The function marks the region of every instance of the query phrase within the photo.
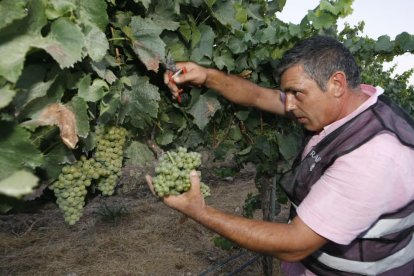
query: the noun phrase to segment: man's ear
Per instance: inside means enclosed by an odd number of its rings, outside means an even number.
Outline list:
[[[338,71],[334,73],[329,80],[329,91],[330,89],[333,93],[333,96],[340,98],[345,92],[347,87],[347,81],[345,73],[342,71]]]

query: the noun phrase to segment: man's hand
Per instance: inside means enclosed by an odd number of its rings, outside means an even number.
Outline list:
[[[202,211],[205,207],[205,201],[200,189],[200,179],[196,171],[192,170],[190,174],[191,187],[188,191],[180,195],[176,196],[170,195],[162,198],[163,202],[168,206],[192,218],[196,217],[198,213]],[[155,192],[152,184],[152,180],[151,176],[147,175],[146,177],[147,183],[151,191],[155,196]]]
[[[185,67],[186,72],[185,74],[181,74],[175,77],[171,81],[171,72],[167,71],[164,75],[164,81],[171,91],[174,97],[177,98],[181,90],[179,85],[189,85],[199,87],[204,85],[206,81],[208,69],[198,65],[192,62],[180,62],[176,64],[177,69],[184,69]]]
[[[200,190],[200,180],[195,170],[190,173],[191,186],[190,190],[178,196],[167,196],[162,198],[165,204],[172,208],[177,210],[224,237],[228,238],[241,246],[250,250],[267,254],[272,255],[282,260],[291,261],[297,261],[304,258],[325,244],[327,240],[315,232],[304,223],[299,217],[295,217],[290,224],[279,223],[248,219],[243,217],[223,212],[206,205]],[[147,175],[147,182],[151,190],[154,192],[152,185],[151,177]]]

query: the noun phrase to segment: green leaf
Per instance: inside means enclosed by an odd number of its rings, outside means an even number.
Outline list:
[[[164,59],[165,55],[165,44],[160,37],[160,33],[164,30],[161,28],[149,18],[144,19],[138,16],[132,18],[130,26],[130,37],[132,41],[132,47],[134,51],[138,56],[140,60],[144,63],[148,70],[152,70],[157,72],[159,68],[159,64],[160,60]],[[129,31],[127,28],[124,28],[124,32],[128,35]]]
[[[97,73],[100,78],[104,79],[107,83],[112,84],[117,80],[117,78],[113,72],[109,69],[107,68],[111,66],[109,61],[106,60],[111,58],[107,56],[104,59],[98,62],[96,62],[92,61],[91,64],[92,69]]]
[[[0,181],[0,194],[2,194],[13,197],[18,198],[24,195],[30,194],[33,190],[33,188],[37,186],[38,182],[38,178],[33,174],[23,170],[15,172],[7,178]]]
[[[29,14],[21,20],[16,20],[0,31],[0,41],[2,42],[0,45],[0,75],[11,82],[15,83],[20,75],[22,70],[26,55],[29,50],[32,46],[34,41],[41,39],[40,30],[47,22],[44,12],[44,7],[41,0],[34,0],[29,2],[28,8]]]
[[[253,25],[257,25],[257,22],[263,21],[264,19],[262,11],[262,8],[260,4],[249,4],[248,7],[248,15],[254,19],[258,21],[254,22],[253,21],[253,20],[248,21],[247,23],[249,24],[249,23]],[[274,2],[276,1],[271,1]]]
[[[169,55],[176,61],[185,61],[189,60],[189,52],[190,50],[180,34],[179,34],[177,30],[174,34],[172,33],[167,33],[163,34],[162,38],[164,42],[167,46],[166,47],[167,50]]]
[[[238,22],[242,23],[246,23],[248,20],[248,13],[246,9],[243,5],[239,4],[237,4],[235,5],[236,13],[235,18]]]
[[[92,24],[98,26],[104,32],[109,22],[107,9],[107,5],[105,0],[89,0],[87,1],[79,1],[80,5],[80,14],[79,18],[84,24],[88,25]]]
[[[0,109],[1,109],[9,105],[16,93],[17,92],[13,90],[10,85],[6,85],[6,86],[0,88]]]
[[[202,131],[214,115],[217,110],[221,108],[221,106],[214,92],[210,92],[199,96],[194,103],[189,111],[189,112],[194,118],[194,122]],[[197,91],[193,93],[198,93]]]
[[[387,35],[382,35],[384,36],[380,36],[375,44],[375,51],[391,52],[393,49],[393,45],[391,41],[389,36]]]
[[[252,52],[252,57],[253,55],[252,61],[255,60],[259,63],[266,59],[270,57],[271,53],[270,54],[270,50],[272,50],[272,48],[268,46],[266,47],[263,46],[259,48],[256,47]]]
[[[325,12],[320,12],[319,14],[313,11],[309,11],[307,17],[307,18],[313,25],[317,30],[323,29],[327,29],[331,27],[336,24],[337,18],[333,15],[329,13]]]
[[[43,49],[51,55],[59,64],[63,68],[71,66],[82,58],[82,49],[84,45],[84,39],[79,27],[65,18],[60,18],[53,22],[51,26],[50,32],[47,37],[42,37],[40,30],[47,23],[44,11],[44,7],[40,0],[32,0],[29,9],[29,15],[22,20],[18,21],[4,29],[0,33],[0,41],[5,41],[0,46],[0,74],[10,81],[15,82],[21,73],[26,55],[31,48],[35,47]],[[14,30],[24,30],[18,34]]]
[[[237,54],[245,52],[247,50],[247,46],[246,43],[242,40],[238,38],[234,37],[232,37],[229,41],[228,46],[232,53]]]
[[[287,161],[291,161],[295,158],[298,153],[299,143],[299,139],[295,135],[290,133],[286,135],[278,132],[276,133],[279,149],[279,150],[282,155]]]
[[[234,142],[229,140],[226,140],[220,144],[219,147],[216,148],[214,152],[215,158],[219,160],[226,160],[224,159],[230,160],[229,158],[233,159],[234,158],[234,154],[238,151],[234,144]]]
[[[157,135],[156,140],[157,144],[165,146],[166,145],[168,145],[172,143],[175,137],[174,132],[170,130],[166,130],[161,133]]]
[[[44,66],[37,64],[32,64],[25,67],[19,80],[16,85],[21,91],[16,96],[14,100],[15,107],[16,105],[18,110],[22,110],[28,105],[34,101],[47,95],[47,93],[55,81],[56,79],[54,78],[44,81],[46,77],[46,71]]]
[[[263,29],[260,33],[261,34],[259,38],[257,39],[262,43],[268,43],[273,44],[277,42],[277,32],[275,27],[271,25],[270,24],[267,28]]]
[[[23,18],[28,15],[27,14],[26,10],[25,12],[25,8],[27,1],[28,0],[2,0],[0,3],[0,15],[1,13],[0,22],[0,29],[4,28],[15,20],[18,20]]]
[[[233,71],[235,68],[235,62],[232,56],[229,52],[226,51],[214,56],[214,61],[218,69],[219,68],[221,70],[226,67],[227,69],[227,71]]]
[[[321,0],[319,6],[319,10],[323,11],[327,11],[331,13],[336,15],[339,14],[340,9],[339,8],[339,7],[333,5],[333,4],[326,0]]]
[[[159,0],[155,1],[156,4],[154,9],[155,9],[157,15],[167,18],[171,18],[175,16],[176,15],[180,15],[180,5],[182,4],[183,0],[174,0],[176,1],[166,0]],[[184,1],[188,1],[186,0],[184,0]]]
[[[88,136],[90,128],[89,123],[89,119],[87,111],[88,108],[86,103],[85,100],[78,96],[76,96],[72,98],[72,99],[68,104],[68,106],[73,112],[75,114],[76,120],[77,135],[80,137],[85,138]]]
[[[272,52],[271,54],[271,58],[275,60],[278,59],[282,58],[283,55],[287,49],[283,48],[281,48],[275,47]]]
[[[116,115],[118,111],[121,104],[121,95],[124,89],[124,86],[121,81],[117,80],[110,88],[108,94],[101,100],[100,105],[100,115],[98,119],[98,122],[102,124],[108,124],[112,119],[112,121],[117,119]]]
[[[245,155],[251,152],[252,146],[248,146],[248,147],[244,149],[237,153],[239,155]]]
[[[241,110],[243,111],[239,111],[235,113],[235,115],[239,120],[244,121],[247,119],[250,114],[251,111],[249,110]]]
[[[219,22],[225,26],[229,26],[233,29],[239,29],[241,28],[241,24],[237,21],[236,16],[236,11],[235,4],[231,1],[221,0],[217,0],[213,8],[213,14]]]
[[[229,129],[228,138],[230,140],[234,140],[232,141],[236,142],[240,141],[243,137],[243,136],[239,127],[237,126],[233,126]]]
[[[63,16],[69,14],[73,12],[77,9],[76,5],[75,0],[54,0],[52,1],[48,1],[48,3],[45,11],[48,18],[48,19],[52,20]]]
[[[186,41],[187,42],[189,42],[191,38],[192,32],[190,24],[187,23],[189,22],[183,21],[180,22],[179,31],[180,33]]]
[[[91,76],[89,75],[84,76],[79,82],[77,86],[78,88],[78,96],[84,99],[85,101],[90,102],[96,102],[100,100],[104,96],[104,92],[108,90],[109,88],[107,84],[103,80],[99,79],[95,79],[91,86]]]
[[[269,8],[269,14],[276,14],[274,13],[278,12],[282,11],[286,3],[286,0],[276,0],[268,2]]]
[[[72,67],[74,64],[82,59],[82,52],[84,45],[84,37],[79,27],[71,22],[65,18],[60,18],[52,23],[50,33],[45,39],[39,39],[38,43],[33,43],[38,47],[43,49],[47,52],[57,61],[61,68]]]
[[[215,246],[220,248],[220,249],[229,251],[231,249],[237,247],[235,243],[223,237],[219,236],[217,238],[216,236],[213,240]]]
[[[149,78],[136,75],[130,77],[132,85],[131,89],[125,89],[122,97],[122,101],[123,111],[127,116],[131,118],[131,123],[135,126],[139,128],[144,128],[144,122],[150,120],[150,118],[156,118],[158,113],[158,103],[160,99],[160,95],[157,87],[149,83]]]
[[[132,141],[131,143],[125,151],[125,156],[127,159],[126,164],[134,166],[138,165],[142,165],[140,166],[146,165],[150,162],[154,161],[155,158],[153,153],[146,144],[141,143],[137,141]]]
[[[195,23],[196,22],[191,22],[191,48],[194,49],[199,43],[202,37],[202,33],[200,32],[203,31],[199,29]]]
[[[45,161],[42,166],[42,167],[46,172],[49,181],[53,181],[53,180],[57,179],[61,171],[63,164],[70,164],[76,161],[76,159],[72,151],[63,143],[59,143],[51,149],[45,156]]]
[[[11,122],[0,122],[0,180],[4,179],[16,171],[26,168],[33,169],[41,165],[43,161],[43,157],[39,150],[33,146],[30,140],[30,133],[21,127]]]
[[[50,75],[51,80],[47,80],[45,83],[41,82],[37,83],[35,79],[33,84],[27,92],[29,94],[18,93],[15,97],[14,103],[17,107],[19,117],[23,119],[32,118],[40,111],[50,104],[60,102],[66,88],[66,79],[62,71],[58,71],[54,73],[60,73],[62,76]],[[23,98],[20,98],[21,94],[22,94]],[[20,107],[19,103],[23,103]],[[29,97],[25,98],[26,94]],[[33,72],[30,69],[29,72]]]
[[[198,28],[201,34],[203,34],[199,42],[196,47],[193,51],[190,58],[196,62],[200,62],[205,57],[212,58],[215,34],[211,27],[206,25],[202,25]]]
[[[259,151],[259,153],[264,154],[266,158],[267,158],[271,157],[273,152],[272,147],[273,147],[270,140],[266,137],[262,136],[258,136],[254,142],[254,143],[253,147]]]
[[[289,24],[289,28],[288,26],[289,34],[292,36],[298,36],[301,32],[301,26],[299,25],[294,24],[290,23]]]
[[[347,0],[335,1],[321,0],[320,4],[318,8],[321,11],[326,11],[336,16],[340,17],[344,17],[353,13],[352,5],[354,0]]]
[[[105,34],[102,30],[97,27],[93,26],[86,26],[83,31],[85,36],[85,46],[88,54],[93,61],[101,61],[105,56],[109,48],[109,44]]]
[[[205,143],[205,137],[204,133],[203,133],[196,128],[194,128],[189,130],[187,129],[183,131],[183,135],[181,136],[181,140],[183,140],[183,144],[187,146],[189,148],[196,148],[201,145]]]
[[[396,36],[395,41],[396,44],[399,45],[403,52],[414,52],[414,35],[411,35],[406,32],[403,32]]]
[[[96,95],[91,95],[89,90],[91,82],[91,77],[89,74],[85,76],[78,82],[77,86],[78,90],[78,96],[82,98],[86,101],[89,101],[94,102],[100,99],[96,99],[95,101],[96,96],[95,98]]]
[[[181,25],[177,22],[161,16],[156,14],[155,13],[152,17],[153,22],[158,25],[161,29],[166,30],[173,31],[177,30],[180,26]]]
[[[188,127],[187,125],[187,121],[183,115],[182,113],[172,112],[168,113],[164,113],[165,115],[165,116],[163,120],[167,123],[172,125],[177,128],[179,128],[178,131],[179,132]],[[163,115],[161,114],[160,114],[161,116]]]

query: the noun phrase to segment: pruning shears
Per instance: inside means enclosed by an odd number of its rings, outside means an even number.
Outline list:
[[[177,68],[176,64],[173,58],[168,54],[167,54],[164,65],[165,69],[169,71],[168,74],[169,81],[175,84],[174,78],[182,74],[188,73],[185,67],[181,68]],[[184,104],[188,103],[189,97],[188,93],[185,92],[181,87],[178,91],[177,102],[180,104]]]

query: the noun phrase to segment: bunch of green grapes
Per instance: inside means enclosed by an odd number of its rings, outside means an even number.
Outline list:
[[[123,155],[123,148],[126,140],[127,130],[123,128],[114,126],[110,127],[101,127],[96,130],[97,140],[97,148],[94,156],[96,161],[103,166],[99,171],[100,176],[97,187],[102,193],[104,195],[113,195],[118,178],[121,174]]]
[[[50,187],[54,192],[57,199],[56,201],[64,216],[65,221],[70,225],[74,224],[79,220],[83,213],[83,208],[85,204],[85,197],[87,193],[87,187],[91,185],[93,181],[97,182],[97,188],[105,195],[113,195],[118,178],[121,174],[123,155],[123,148],[125,143],[127,132],[124,128],[116,127],[100,127],[96,128],[97,143],[97,147],[94,158],[87,159],[84,155],[79,160],[73,164],[63,167],[57,181],[53,183]]]
[[[161,197],[171,195],[178,195],[189,190],[191,185],[190,178],[190,171],[201,165],[201,154],[194,152],[187,152],[186,148],[180,147],[175,151],[167,151],[159,160],[158,166],[155,169],[156,175],[153,179],[153,184],[156,194]],[[208,186],[201,182],[201,190],[204,197],[209,196],[210,194],[210,190]]]
[[[66,223],[73,225],[79,220],[83,213],[83,208],[85,204],[85,197],[87,193],[86,187],[91,186],[91,176],[84,173],[87,167],[88,169],[91,162],[82,157],[82,159],[73,164],[63,167],[58,179],[51,187],[53,190],[57,200],[56,201],[59,207],[62,212]]]

